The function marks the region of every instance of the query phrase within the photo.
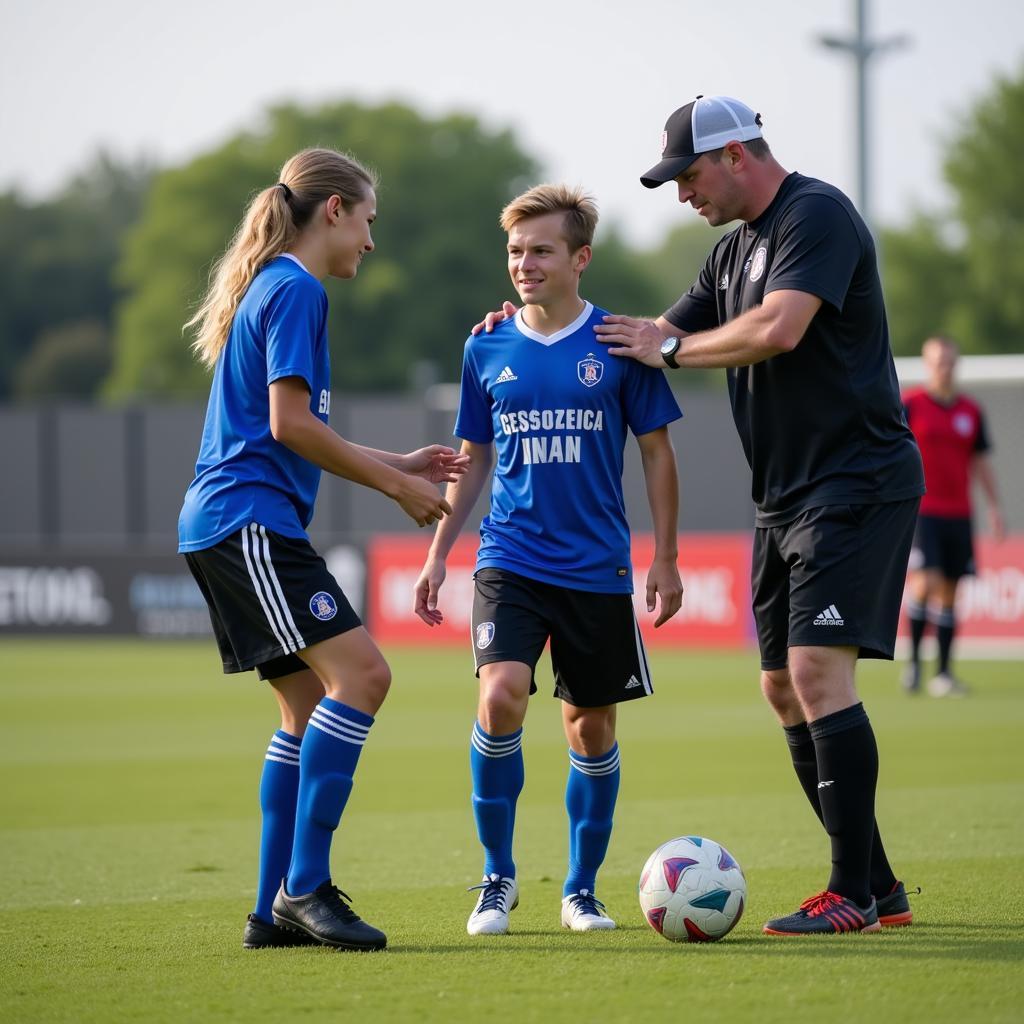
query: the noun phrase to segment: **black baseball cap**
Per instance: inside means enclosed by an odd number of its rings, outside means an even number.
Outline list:
[[[724,96],[705,97],[699,95],[695,100],[676,110],[669,116],[662,134],[662,160],[639,179],[646,188],[655,188],[666,182],[674,179],[685,170],[703,153],[719,149],[733,141],[744,142],[762,137],[761,116],[739,100]]]

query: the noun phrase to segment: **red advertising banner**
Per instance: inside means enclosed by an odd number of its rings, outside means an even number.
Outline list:
[[[749,588],[751,538],[749,534],[681,534],[679,564],[685,591],[682,609],[675,617],[655,631],[652,624],[656,616],[646,612],[646,574],[654,547],[651,535],[633,536],[634,604],[645,640],[649,645],[729,647],[744,647],[753,640]],[[413,612],[413,590],[429,546],[429,538],[406,535],[376,535],[367,548],[367,626],[379,642],[469,644],[473,592],[472,574],[478,541],[475,535],[462,536],[447,560],[447,575],[438,604],[445,617],[444,625],[428,628]]]
[[[633,536],[634,603],[645,641],[651,646],[678,646],[740,648],[756,644],[750,605],[750,533],[686,534],[679,535],[679,563],[685,589],[681,611],[657,631],[645,606],[646,573],[654,547],[651,535]],[[457,544],[448,559],[448,574],[439,603],[446,623],[431,630],[413,614],[413,590],[429,545],[429,536],[377,535],[367,548],[367,625],[380,642],[468,644],[473,593],[472,572],[477,544],[476,534],[465,535]],[[978,575],[963,579],[958,592],[959,637],[996,647],[1024,645],[1024,535],[1016,534],[997,544],[986,538],[977,539]]]

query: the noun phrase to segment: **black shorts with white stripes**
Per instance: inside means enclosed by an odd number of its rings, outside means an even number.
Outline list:
[[[505,661],[523,662],[534,669],[549,638],[555,683],[553,696],[579,707],[601,707],[645,696],[653,692],[647,658],[629,594],[594,593],[552,585],[502,569],[486,568],[476,572],[472,622],[476,674],[483,664]],[[531,679],[531,693],[536,692],[536,683]]]
[[[306,539],[287,538],[253,522],[211,548],[184,554],[185,559],[207,603],[225,674],[257,669],[260,679],[274,679],[307,668],[296,652],[361,625],[361,621],[324,562]]]

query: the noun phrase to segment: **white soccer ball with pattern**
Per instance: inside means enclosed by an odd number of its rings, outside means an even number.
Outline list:
[[[639,883],[639,901],[646,920],[655,931],[674,942],[704,942],[718,940],[727,934],[741,918],[747,898],[746,882],[740,866],[724,847],[709,839],[697,836],[682,836],[664,843],[653,852],[644,866]]]

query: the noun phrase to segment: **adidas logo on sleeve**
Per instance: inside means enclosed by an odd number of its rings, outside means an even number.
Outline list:
[[[841,626],[845,624],[845,621],[834,604],[832,604],[817,614],[812,623],[816,626]]]

